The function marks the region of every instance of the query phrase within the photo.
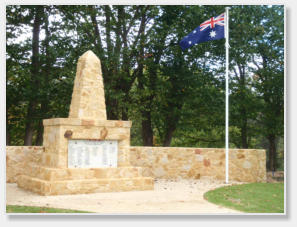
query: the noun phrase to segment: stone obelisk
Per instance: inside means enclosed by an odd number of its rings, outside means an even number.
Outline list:
[[[89,50],[82,55],[79,59],[78,62],[76,75],[74,83],[74,87],[72,97],[69,114],[69,118],[92,119],[103,120],[107,120],[106,115],[106,111],[104,91],[103,81],[100,61],[96,55],[91,51]]]

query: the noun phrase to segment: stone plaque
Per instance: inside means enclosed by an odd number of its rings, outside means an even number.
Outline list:
[[[113,167],[117,167],[118,145],[117,141],[106,140],[102,141],[90,140],[68,140],[68,168],[100,168]]]

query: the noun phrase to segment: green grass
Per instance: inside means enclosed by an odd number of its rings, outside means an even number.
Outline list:
[[[204,198],[213,203],[219,205],[241,211],[251,213],[284,213],[284,183],[251,183],[247,184],[228,186],[209,191],[204,194]]]
[[[65,209],[51,208],[43,207],[25,206],[11,205],[7,205],[6,208],[6,213],[89,213],[91,212],[83,211],[73,210]]]

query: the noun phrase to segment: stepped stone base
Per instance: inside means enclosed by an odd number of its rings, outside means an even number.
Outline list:
[[[32,191],[41,195],[52,195],[75,194],[95,193],[100,192],[117,192],[121,191],[142,190],[153,190],[154,185],[153,178],[147,177],[121,178],[91,179],[68,180],[54,181],[48,181],[24,175],[19,175],[17,182],[18,187],[28,190]]]
[[[24,175],[18,176],[17,183],[19,187],[35,192],[42,195],[50,195],[73,194],[85,193],[106,192],[140,190],[153,190],[154,186],[153,178],[149,177],[142,177],[142,168],[129,166],[128,167],[108,168],[65,168],[61,169],[57,168],[52,168],[40,166],[33,163],[34,164],[27,164],[24,170]]]
[[[113,178],[121,178],[138,177],[142,177],[142,167],[137,167],[129,166],[125,167],[109,168],[55,168],[45,167],[34,164],[27,164],[24,170],[23,174],[34,178],[38,178],[42,180],[50,181],[61,180],[70,180],[89,179],[98,178],[96,179]]]

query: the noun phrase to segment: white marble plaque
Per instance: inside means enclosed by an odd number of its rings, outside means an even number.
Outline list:
[[[113,167],[117,167],[118,145],[117,141],[106,140],[102,141],[90,140],[68,140],[68,168],[100,168]]]

